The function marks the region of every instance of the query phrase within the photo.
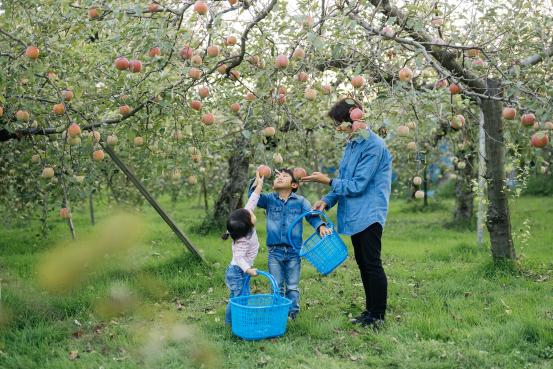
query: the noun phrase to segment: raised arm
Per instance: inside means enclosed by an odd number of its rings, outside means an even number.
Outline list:
[[[251,192],[248,201],[245,207],[247,209],[253,212],[260,199],[260,195],[262,190],[263,182],[263,177],[259,175],[259,172],[256,172],[256,179],[254,183],[255,187],[255,190]],[[250,190],[251,191],[251,187]]]
[[[258,185],[258,177],[261,178],[261,185],[259,188],[257,204],[258,207],[266,209],[267,208],[268,198],[266,194],[261,193],[263,181],[263,177],[258,176],[260,175],[256,171],[256,177],[250,186],[248,190],[248,195],[251,199],[251,195],[255,192],[253,191],[257,191]]]

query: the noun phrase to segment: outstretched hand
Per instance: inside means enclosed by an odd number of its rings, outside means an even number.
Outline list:
[[[327,205],[323,200],[318,200],[313,206],[313,210],[324,211],[326,209]]]
[[[256,171],[256,178],[254,184],[256,186],[255,191],[257,194],[261,193],[264,180],[264,177],[260,175],[259,171]]]
[[[320,183],[328,185],[330,183],[330,179],[327,175],[320,172],[313,172],[311,175],[302,177],[300,181],[303,182],[313,182]]]

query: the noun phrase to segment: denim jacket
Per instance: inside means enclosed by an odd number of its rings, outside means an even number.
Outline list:
[[[391,189],[392,158],[383,139],[369,129],[369,137],[358,136],[349,141],[340,164],[338,178],[333,178],[331,184],[332,189],[322,200],[331,208],[338,202],[338,229],[341,234],[352,235],[362,231],[372,224],[378,222],[384,227],[387,214]]]
[[[304,212],[312,210],[309,201],[302,196],[292,192],[286,201],[282,200],[276,192],[266,194],[261,194],[257,204],[257,206],[266,210],[267,234],[267,238],[266,242],[267,246],[284,245],[290,245],[287,234],[290,226],[295,219]],[[303,226],[301,221],[297,223],[292,232],[292,240],[295,247],[299,248],[302,243]],[[317,215],[305,217],[309,223],[316,229],[324,223]],[[253,191],[253,187],[250,187],[249,194]]]

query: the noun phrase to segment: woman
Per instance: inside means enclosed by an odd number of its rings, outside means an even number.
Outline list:
[[[381,237],[387,214],[391,187],[391,166],[392,158],[383,139],[360,122],[353,123],[349,112],[355,108],[362,108],[362,104],[351,98],[345,98],[338,101],[327,114],[335,123],[337,129],[348,134],[348,140],[339,169],[339,176],[332,179],[323,173],[317,172],[302,178],[301,182],[316,182],[331,186],[330,192],[314,204],[314,209],[322,211],[330,209],[338,202],[338,232],[351,236],[356,261],[359,267],[366,298],[366,310],[352,322],[377,329],[384,321],[387,302],[387,281],[381,260]]]

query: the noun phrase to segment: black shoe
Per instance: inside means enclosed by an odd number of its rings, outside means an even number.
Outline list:
[[[351,323],[356,324],[362,324],[363,321],[369,317],[370,317],[370,312],[368,311],[363,311],[361,314],[350,320]]]
[[[384,324],[385,321],[383,317],[368,316],[360,322],[360,325],[367,328],[370,328],[376,331],[380,329]]]
[[[296,320],[298,313],[291,313],[292,314],[289,314],[288,318],[291,322],[292,321]]]

